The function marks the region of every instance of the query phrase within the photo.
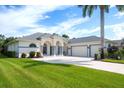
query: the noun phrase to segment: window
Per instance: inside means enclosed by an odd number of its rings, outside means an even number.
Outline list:
[[[35,45],[37,44],[32,43],[28,46],[32,48],[38,47]]]

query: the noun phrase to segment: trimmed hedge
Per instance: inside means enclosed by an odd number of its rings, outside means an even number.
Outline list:
[[[36,53],[33,51],[32,50],[29,54],[30,59],[31,58],[34,58]]]
[[[40,52],[36,52],[36,56],[37,58],[41,57],[41,53]]]
[[[21,56],[21,58],[26,58],[27,55],[24,53],[22,53]]]

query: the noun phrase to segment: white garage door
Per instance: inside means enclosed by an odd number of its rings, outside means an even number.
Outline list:
[[[75,56],[84,57],[82,56],[87,57],[87,46],[73,46],[72,49],[72,56]]]
[[[94,54],[99,54],[100,45],[91,45],[91,57],[94,57]]]

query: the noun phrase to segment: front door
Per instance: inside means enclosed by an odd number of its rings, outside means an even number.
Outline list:
[[[47,55],[47,46],[48,45],[44,44],[43,49],[43,55]]]

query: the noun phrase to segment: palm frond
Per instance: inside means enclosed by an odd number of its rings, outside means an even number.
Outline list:
[[[116,8],[119,10],[117,11],[123,12],[124,10],[124,5],[116,5]]]
[[[92,15],[94,10],[94,6],[92,5],[88,7],[88,16],[91,17],[91,15]]]
[[[92,15],[94,10],[97,9],[97,5],[84,5],[82,8],[83,13],[83,17],[86,17],[88,15],[90,18],[91,16]]]
[[[109,13],[109,9],[110,5],[104,5],[104,11],[107,13]]]
[[[85,17],[86,17],[87,13],[88,5],[84,5],[83,7],[82,5],[82,13],[83,11],[82,16]]]

